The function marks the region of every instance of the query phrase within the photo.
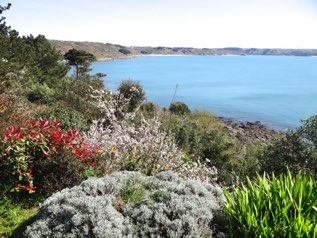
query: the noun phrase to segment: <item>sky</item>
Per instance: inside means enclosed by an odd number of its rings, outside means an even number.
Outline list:
[[[9,0],[12,4],[11,9],[4,14],[8,25],[15,29],[22,35],[44,35],[49,39],[80,41],[87,41],[118,44],[128,46],[158,46],[181,47],[214,48],[230,47],[257,48],[312,48],[317,49],[317,0],[13,0]],[[8,2],[1,0],[0,4],[3,5]]]

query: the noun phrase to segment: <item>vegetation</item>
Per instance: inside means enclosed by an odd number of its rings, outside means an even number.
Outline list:
[[[273,176],[271,180],[265,173],[263,176],[258,175],[256,181],[252,182],[249,178],[242,188],[237,188],[232,194],[226,193],[227,200],[225,203],[225,212],[228,218],[228,230],[230,237],[296,237],[300,238],[305,237],[309,238],[313,237],[317,237],[317,182],[315,179],[299,174],[294,178],[289,171],[288,173],[279,177]]]
[[[84,50],[96,56],[97,60],[112,59],[116,59],[124,57],[128,57],[142,55],[152,55],[150,54],[159,55],[157,54],[164,55],[281,55],[304,56],[317,56],[317,49],[278,49],[276,48],[272,49],[250,48],[201,48],[179,47],[138,47],[136,46],[130,47],[114,44],[105,43],[87,42],[72,41],[50,40],[51,43],[59,50],[63,53],[66,53],[65,49],[69,49],[75,47],[79,50]]]
[[[93,178],[84,182],[79,186],[55,194],[43,203],[35,220],[25,231],[25,237],[37,237],[41,236],[54,237],[79,237],[83,236],[100,237],[215,237],[221,237],[221,232],[215,218],[225,197],[219,187],[191,180],[184,180],[170,172],[163,172],[153,176],[145,176],[135,172],[121,172],[99,179]]]
[[[37,212],[38,208],[35,206],[31,206],[27,204],[24,204],[20,202],[17,202],[13,200],[8,197],[5,197],[1,196],[0,203],[0,237],[8,237],[13,235],[17,233],[22,226],[27,224],[30,219],[32,219]]]
[[[40,119],[37,121],[30,121],[26,127],[8,128],[5,133],[4,140],[0,143],[2,152],[0,163],[0,168],[2,172],[0,178],[1,184],[5,184],[10,191],[19,191],[24,190],[29,193],[33,193],[37,190],[40,194],[49,195],[66,187],[75,185],[83,179],[83,168],[79,162],[92,166],[94,161],[94,153],[93,148],[90,148],[79,135],[77,131],[69,130],[65,132],[60,129],[58,121],[49,122],[45,120]]]
[[[181,102],[174,102],[170,104],[169,110],[170,112],[178,115],[187,115],[191,113],[190,109],[188,107],[185,103]]]
[[[145,99],[145,93],[142,87],[138,82],[130,80],[123,80],[118,87],[119,97],[121,97],[126,100],[123,100],[120,106],[124,106],[123,110],[127,112],[131,112],[135,110]],[[127,103],[124,101],[128,101]]]
[[[184,102],[173,102],[167,111],[146,100],[142,85],[132,80],[123,81],[115,92],[105,90],[101,74],[89,75],[90,64],[96,57],[80,49],[71,49],[62,56],[44,36],[21,36],[7,25],[1,14],[10,8],[9,4],[0,8],[0,190],[0,236],[8,236],[14,233],[21,237],[26,225],[30,225],[25,233],[27,237],[37,237],[39,231],[51,236],[62,236],[70,226],[74,229],[69,232],[75,236],[82,236],[86,231],[118,237],[128,233],[138,237],[160,236],[165,237],[202,237],[223,236],[223,226],[228,225],[227,233],[234,237],[316,237],[316,213],[317,137],[317,117],[313,116],[303,121],[301,126],[296,130],[283,133],[272,141],[268,139],[260,142],[250,139],[240,139],[227,132],[228,128],[214,116],[204,111],[191,112]],[[224,215],[222,193],[219,185],[229,190]],[[103,178],[83,181],[89,177],[103,177],[108,174],[127,170],[140,173],[123,172]],[[38,204],[47,198],[36,217],[37,221],[27,220],[37,213]],[[67,77],[71,65],[75,68],[75,77]],[[192,52],[187,48],[178,48],[173,52]],[[166,52],[166,47],[157,47],[157,51]],[[81,183],[78,187],[58,192],[65,188],[70,188]],[[242,49],[223,49],[236,52]],[[151,54],[153,49],[142,49]]]
[[[308,119],[303,121],[301,126],[295,131],[290,131],[281,137],[277,139],[270,145],[266,149],[259,157],[261,164],[261,171],[275,172],[273,173],[278,174],[286,173],[288,168],[292,174],[296,174],[302,171],[302,172],[317,177],[317,129],[316,116],[313,116]]]
[[[64,56],[66,60],[67,60],[69,65],[74,66],[76,70],[75,71],[76,79],[78,79],[89,72],[90,71],[89,67],[90,63],[91,62],[96,60],[95,56],[82,50],[71,49],[67,52],[66,52]]]
[[[131,51],[125,48],[120,48],[118,51],[121,53],[126,55],[131,54]]]

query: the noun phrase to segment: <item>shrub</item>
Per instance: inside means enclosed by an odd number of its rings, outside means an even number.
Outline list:
[[[161,129],[162,124],[157,117],[150,119],[141,118],[140,124],[137,127],[133,122],[136,116],[136,111],[130,112],[124,112],[125,104],[121,104],[121,98],[116,93],[106,94],[99,95],[99,108],[105,118],[94,121],[84,137],[90,144],[102,149],[99,155],[98,163],[99,167],[104,169],[107,173],[120,170],[126,170],[139,171],[148,175],[153,175],[161,171],[171,170],[180,174],[188,178],[200,179],[209,181],[215,179],[216,172],[214,167],[209,167],[199,166],[198,163],[190,164],[183,160],[184,158],[183,154],[175,144],[172,137]]]
[[[43,84],[44,85],[38,84],[33,84],[31,88],[27,94],[27,97],[29,101],[34,103],[41,104],[46,104],[51,103],[55,100],[54,96],[55,92],[56,91],[48,86],[49,85]]]
[[[118,51],[121,53],[126,55],[131,54],[131,51],[125,48],[120,48]]]
[[[124,109],[125,111],[130,112],[134,111],[145,99],[145,93],[142,87],[139,83],[140,82],[129,80],[126,80],[122,81],[118,88],[119,95],[122,95],[124,99],[125,99],[129,102],[127,103],[123,101]]]
[[[301,127],[298,130],[299,133],[305,138],[311,142],[312,142],[315,147],[317,147],[317,115],[313,115],[315,116],[312,116],[306,120],[303,120],[302,123]]]
[[[34,223],[27,227],[24,236],[29,238],[36,237],[147,237],[219,237],[222,233],[218,231],[219,226],[215,222],[214,218],[221,208],[224,197],[219,187],[191,180],[182,180],[176,175],[170,172],[161,173],[154,177],[144,177],[140,173],[130,172],[120,172],[104,178],[92,178],[84,182],[79,186],[56,193],[45,201],[41,207]],[[140,189],[145,192],[138,193],[137,199],[121,199],[126,197],[127,184],[131,184],[135,189],[129,189],[129,197]],[[136,185],[141,181],[142,185]]]
[[[225,203],[225,212],[228,218],[229,224],[229,231],[230,237],[308,237],[317,237],[317,181],[310,177],[304,176],[300,174],[292,178],[290,171],[285,175],[278,177],[273,176],[270,180],[267,175],[257,176],[256,182],[251,182],[248,178],[245,185],[240,188],[236,188],[232,195],[226,192],[227,201]]]
[[[182,149],[189,157],[190,161],[197,163],[204,164],[208,167],[216,167],[219,173],[219,177],[223,180],[227,180],[226,175],[232,171],[231,164],[231,159],[235,157],[232,155],[236,152],[234,149],[234,141],[226,134],[218,121],[211,115],[205,112],[194,112],[191,116],[187,116],[166,114],[166,113],[162,115],[162,126],[172,136],[173,136],[178,147]]]
[[[304,140],[299,133],[295,132],[288,132],[283,136],[275,140],[272,144],[268,146],[265,150],[259,157],[259,161],[261,164],[261,170],[268,172],[273,172],[277,175],[284,173],[289,169],[292,174],[296,174],[300,171],[313,175],[317,175],[317,165],[316,152],[309,142]]]
[[[79,112],[70,107],[66,107],[60,104],[57,104],[57,105],[49,107],[43,110],[39,115],[43,118],[48,120],[52,120],[57,119],[61,122],[61,128],[65,130],[70,129],[78,130],[81,131],[89,128],[87,120],[82,113]]]
[[[19,95],[16,91],[8,91],[8,92],[1,94],[0,95],[0,126],[1,124],[0,131],[0,139],[4,135],[5,129],[10,126],[17,126],[26,121],[31,119],[37,111],[37,107],[33,105],[27,100]]]
[[[99,109],[95,106],[96,102],[92,96],[93,91],[103,87],[99,80],[83,79],[76,80],[72,80],[68,78],[64,78],[63,80],[60,80],[56,86],[56,91],[57,97],[59,101],[59,104],[61,104],[65,107],[70,108],[77,111],[83,115],[89,120],[92,120],[100,116]]]
[[[59,121],[48,121],[41,119],[35,121],[31,121],[24,127],[13,128],[11,127],[7,128],[4,139],[1,143],[1,156],[0,165],[1,173],[0,180],[3,185],[12,186],[14,191],[21,191],[25,190],[32,194],[37,189],[39,193],[49,194],[66,186],[72,186],[81,181],[84,167],[80,164],[92,165],[94,158],[94,150],[86,144],[77,131],[69,130],[65,132],[61,129]]]
[[[181,102],[174,102],[170,104],[169,110],[170,112],[178,115],[189,115],[191,112],[187,105],[185,103]]]
[[[140,107],[140,111],[144,117],[145,118],[152,118],[157,115],[158,111],[159,111],[159,107],[154,104],[155,103],[150,102],[147,102],[143,103]]]

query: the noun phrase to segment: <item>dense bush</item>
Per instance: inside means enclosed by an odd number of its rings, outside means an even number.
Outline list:
[[[313,178],[300,175],[293,177],[289,174],[278,177],[273,176],[270,180],[267,175],[258,176],[256,182],[251,182],[248,178],[246,184],[241,188],[237,188],[232,194],[226,193],[227,200],[225,203],[225,212],[228,218],[229,225],[228,230],[231,237],[292,237],[305,238],[317,237],[317,181]]]
[[[236,164],[235,157],[237,152],[235,143],[224,130],[222,125],[218,122],[216,118],[206,112],[200,112],[198,111],[188,116],[171,114],[167,112],[162,115],[162,126],[169,135],[173,136],[178,147],[187,154],[190,161],[197,163],[203,164],[208,167],[215,166],[218,171],[218,175],[221,180],[226,183],[231,183],[234,178],[232,174],[233,166],[231,165]]]
[[[131,51],[125,48],[120,48],[118,51],[121,53],[126,55],[131,54]]]
[[[26,121],[31,119],[33,116],[38,110],[39,109],[19,95],[17,95],[15,91],[9,91],[9,90],[4,93],[0,94],[0,138],[4,139],[3,138],[4,133],[6,128],[10,126],[16,126],[20,125]]]
[[[259,157],[259,161],[261,165],[261,171],[273,172],[276,174],[284,173],[288,168],[292,174],[296,174],[300,171],[313,176],[317,176],[317,116],[313,116],[305,120],[302,121],[302,125],[296,130],[287,132],[280,137],[273,141],[273,143],[267,147],[264,151]]]
[[[41,117],[48,120],[52,120],[56,119],[60,121],[61,123],[61,128],[65,130],[70,129],[78,130],[81,131],[89,128],[87,120],[82,113],[79,112],[75,110],[71,107],[67,107],[61,104],[56,104],[56,105],[49,107],[45,108],[40,114],[39,112],[40,117]]]
[[[174,102],[170,104],[169,110],[170,112],[178,115],[189,115],[191,112],[187,105],[185,103],[181,102]]]
[[[0,180],[2,185],[9,187],[16,191],[27,191],[31,194],[37,190],[40,193],[47,195],[68,186],[73,186],[83,179],[83,164],[92,165],[94,161],[94,150],[86,144],[77,132],[73,130],[63,131],[60,127],[59,121],[48,121],[40,119],[36,121],[31,121],[24,127],[15,128],[11,127],[7,128],[3,141],[1,141]]]
[[[280,138],[275,140],[272,144],[268,146],[264,152],[259,156],[259,160],[261,164],[261,170],[268,172],[273,172],[278,175],[279,174],[284,173],[289,169],[294,175],[300,171],[313,175],[317,175],[317,154],[315,149],[308,141],[304,140],[300,134],[296,132],[288,132]]]
[[[27,93],[27,99],[31,102],[39,104],[47,104],[51,103],[55,101],[54,94],[55,96],[55,90],[49,87],[48,85],[44,84],[33,84]]]
[[[118,88],[118,91],[121,96],[128,101],[127,105],[124,101],[124,110],[128,112],[131,112],[135,110],[145,99],[145,93],[142,86],[136,81],[129,80],[125,80],[120,83],[120,84]]]
[[[302,137],[309,141],[316,147],[317,147],[317,115],[314,115],[307,119],[302,121],[302,124],[298,130],[298,133],[300,133]]]
[[[192,180],[186,181],[181,179],[171,172],[160,173],[154,177],[145,177],[138,173],[132,172],[120,172],[107,177],[98,179],[94,178],[85,181],[81,185],[55,194],[44,202],[34,223],[29,226],[24,233],[25,237],[115,237],[188,237],[221,237],[222,233],[216,228],[220,228],[215,220],[222,205],[223,197],[222,190],[218,187]]]

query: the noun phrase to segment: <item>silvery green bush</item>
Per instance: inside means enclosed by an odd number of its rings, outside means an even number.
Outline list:
[[[137,172],[124,172],[114,173],[113,175],[102,178],[91,178],[70,189],[65,189],[53,195],[42,204],[35,220],[24,232],[24,237],[34,238],[39,237],[107,237],[174,237],[223,237],[222,233],[215,230],[216,225],[213,216],[221,210],[224,197],[221,187],[193,180],[183,180],[174,173],[170,172],[162,172],[154,176],[144,176]],[[138,196],[131,199],[137,190],[143,191]]]

